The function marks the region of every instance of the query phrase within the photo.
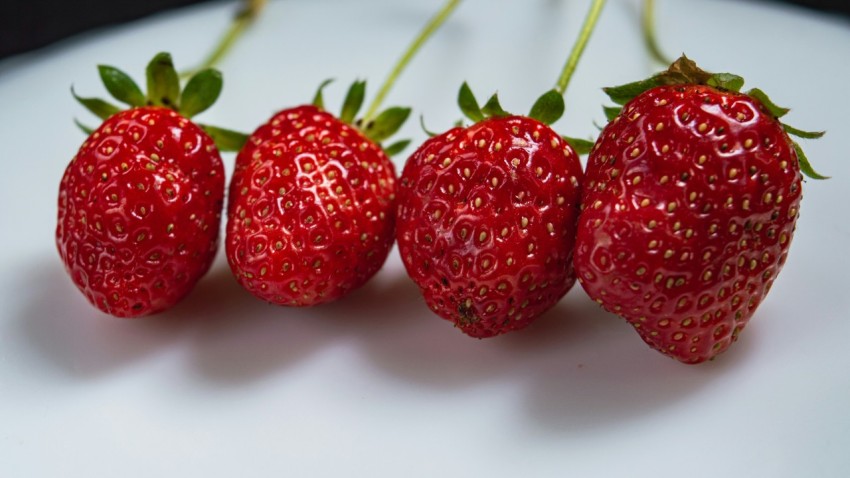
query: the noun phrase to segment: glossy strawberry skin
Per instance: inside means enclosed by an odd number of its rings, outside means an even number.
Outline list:
[[[187,294],[209,267],[216,252],[224,189],[224,170],[218,151],[210,137],[194,124],[171,110],[157,107],[141,107],[120,112],[110,117],[87,139],[66,169],[60,185],[56,237],[59,253],[74,282],[92,304],[104,312],[119,317],[136,317],[155,313],[171,307]]]
[[[366,138],[356,129],[314,106],[303,106],[279,112],[257,130],[238,156],[230,188],[226,245],[228,261],[239,283],[258,298],[280,305],[308,306],[336,300],[362,285],[381,268],[393,243],[396,184],[394,167],[379,146]]]
[[[794,149],[782,126],[758,101],[743,94],[719,91],[707,86],[661,86],[646,91],[625,106],[620,115],[605,128],[589,158],[575,254],[575,270],[585,291],[606,309],[627,319],[651,347],[685,363],[699,363],[717,356],[734,342],[766,295],[785,262],[799,210],[802,178]]]
[[[408,273],[420,288],[429,307],[469,336],[484,338],[523,328],[556,303],[575,283],[572,258],[582,176],[581,165],[575,152],[546,125],[525,117],[513,116],[487,119],[467,128],[455,128],[424,143],[408,160],[400,180],[397,239],[401,256]]]

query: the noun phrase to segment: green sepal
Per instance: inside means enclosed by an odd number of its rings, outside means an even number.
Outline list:
[[[485,117],[473,93],[467,83],[465,81],[461,86],[458,95],[458,105],[465,116],[475,123],[482,121]]]
[[[364,126],[364,134],[374,141],[379,143],[395,134],[402,126],[407,119],[411,112],[411,108],[401,107],[391,107],[382,112],[369,124]]]
[[[729,91],[739,92],[743,86],[745,81],[744,81],[743,77],[729,73],[718,73],[713,75],[705,82],[709,86]]]
[[[820,180],[829,179],[829,176],[825,176],[818,173],[813,169],[807,157],[797,142],[793,141],[792,140],[792,144],[797,156],[801,172],[806,176],[812,179]]]
[[[778,106],[768,97],[768,95],[758,88],[754,88],[746,92],[747,95],[756,99],[776,118],[780,118],[788,113],[790,109]]]
[[[98,98],[84,98],[77,95],[72,85],[71,91],[74,98],[91,112],[103,120],[122,110],[119,107]]]
[[[512,115],[503,109],[499,101],[497,94],[493,94],[481,109],[481,112],[487,117],[504,117]]]
[[[174,67],[170,53],[162,52],[156,55],[148,65],[146,70],[148,101],[151,105],[162,106],[174,109],[177,109],[177,102],[180,95],[179,77],[177,72]]]
[[[640,94],[655,87],[664,85],[699,84],[706,84],[710,81],[722,82],[727,81],[734,86],[734,80],[724,74],[715,75],[701,69],[691,60],[683,55],[672,63],[668,69],[654,75],[650,78],[614,87],[603,88],[604,92],[617,104],[624,105]]]
[[[222,76],[219,71],[212,69],[205,69],[200,71],[190,78],[182,91],[179,102],[180,112],[185,117],[190,118],[204,111],[214,104],[221,92],[223,84]]]
[[[421,128],[425,134],[431,137],[437,136],[440,133],[436,133],[429,130],[426,126],[424,122],[424,115],[420,115],[420,124]]]
[[[411,143],[411,139],[403,139],[405,140],[400,140],[393,143],[383,148],[385,153],[389,156],[393,156],[400,153]]]
[[[249,138],[249,135],[235,131],[208,125],[202,124],[198,124],[213,140],[219,150],[223,152],[236,152],[241,150]]]
[[[348,91],[345,98],[340,116],[340,120],[346,123],[352,124],[363,104],[365,96],[366,82],[364,81],[355,81],[351,86]]]
[[[594,146],[595,142],[591,140],[584,139],[565,136],[561,136],[572,148],[577,154],[581,155],[585,155],[590,153]]]
[[[122,71],[114,67],[106,65],[98,65],[98,70],[103,83],[109,93],[117,100],[130,106],[137,107],[143,106],[146,101],[146,97],[134,80],[128,75]]]
[[[806,139],[817,139],[823,137],[826,131],[809,131],[801,130],[784,123],[782,125],[786,132],[791,135]]]
[[[603,90],[613,102],[619,105],[624,105],[643,92],[660,85],[661,84],[656,77],[651,77],[651,78],[613,87],[605,87]]]
[[[603,110],[606,117],[609,122],[614,120],[618,116],[622,110],[622,107],[618,106],[603,106]]]
[[[312,102],[313,105],[323,110],[325,109],[324,102],[323,93],[323,89],[328,85],[334,81],[334,79],[325,79],[319,86]]]
[[[539,97],[532,107],[528,116],[550,126],[564,115],[565,105],[563,97],[559,92],[553,89],[548,91]]]
[[[82,123],[77,119],[75,117],[74,121],[75,125],[86,134],[90,135],[94,132],[94,128],[92,128]]]

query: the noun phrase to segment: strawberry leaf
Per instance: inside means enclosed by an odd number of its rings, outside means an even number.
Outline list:
[[[198,124],[213,140],[220,151],[225,152],[235,152],[241,150],[248,139],[248,135],[235,131],[226,129],[203,124]]]
[[[333,79],[325,79],[320,85],[317,90],[312,103],[315,106],[323,110],[325,109],[324,102],[323,93],[323,89],[328,85],[334,81]]]
[[[425,134],[431,137],[437,136],[440,133],[436,133],[429,130],[426,126],[424,122],[424,115],[420,115],[420,124],[421,128]]]
[[[94,132],[94,128],[88,127],[90,126],[85,125],[75,118],[74,122],[78,128],[82,130],[85,134],[90,135]]]
[[[808,139],[817,139],[822,137],[825,133],[825,131],[806,131],[795,128],[787,124],[781,124],[787,133],[801,138]]]
[[[181,114],[189,118],[209,108],[218,98],[221,92],[223,83],[222,76],[219,71],[212,69],[205,69],[192,76],[183,89],[179,102]]]
[[[393,143],[389,145],[384,148],[384,152],[389,156],[393,156],[398,154],[404,150],[411,142],[410,138],[409,139],[401,140]]]
[[[747,95],[752,97],[759,101],[775,118],[780,118],[789,112],[790,109],[778,106],[768,97],[768,95],[758,88],[753,88],[746,93]]]
[[[350,87],[346,95],[343,105],[340,117],[341,121],[350,124],[352,124],[363,104],[365,96],[366,82],[364,81],[355,81]]]
[[[618,106],[612,107],[607,106],[603,106],[603,110],[606,117],[609,122],[614,120],[618,116],[622,110],[622,108]]]
[[[180,94],[179,79],[178,75],[174,67],[170,54],[163,52],[156,55],[148,65],[146,70],[148,98],[149,102],[154,105],[168,107],[174,109]]]
[[[744,79],[740,76],[729,73],[718,73],[712,75],[706,82],[707,85],[713,87],[730,91],[739,92],[744,84]]]
[[[403,107],[392,107],[380,113],[369,125],[366,125],[364,133],[367,137],[379,143],[395,134],[401,127],[411,113],[411,109]]]
[[[139,107],[145,105],[146,99],[140,88],[130,76],[118,69],[114,67],[106,65],[99,65],[98,68],[101,79],[108,92],[117,100],[134,107]]]
[[[624,105],[643,92],[662,84],[655,76],[648,79],[642,80],[613,87],[606,87],[602,89],[609,97],[614,102],[619,105]]]
[[[550,125],[558,120],[563,115],[565,108],[563,97],[559,92],[553,89],[548,91],[539,97],[532,107],[528,116],[545,124]]]
[[[590,153],[595,143],[594,141],[585,139],[562,136],[562,137],[573,149],[577,154],[581,155],[585,155]]]
[[[77,95],[72,85],[71,91],[74,98],[92,113],[103,120],[122,110],[119,107],[98,98],[84,98]]]
[[[485,117],[473,93],[467,83],[465,81],[461,87],[458,94],[458,104],[461,110],[468,119],[475,123],[482,121]]]
[[[825,179],[829,179],[829,177],[820,174],[815,171],[812,167],[807,157],[797,142],[793,141],[792,140],[792,144],[797,156],[801,172],[806,176],[812,179],[821,180]]]
[[[503,117],[510,116],[510,113],[504,110],[500,104],[497,94],[493,94],[484,105],[481,110],[483,114],[487,117]]]

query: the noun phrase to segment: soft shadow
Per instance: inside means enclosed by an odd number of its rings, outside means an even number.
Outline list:
[[[20,309],[14,312],[11,333],[20,335],[21,342],[30,346],[36,365],[30,369],[46,368],[50,372],[83,379],[94,379],[127,366],[158,351],[180,339],[192,321],[191,315],[169,313],[138,319],[118,319],[102,313],[92,306],[76,288],[58,260],[45,261],[14,271],[7,271],[19,278],[24,285],[20,290],[31,291]]]
[[[252,296],[238,285],[227,267],[214,271],[206,287],[198,292],[199,301],[210,299],[209,314],[200,320],[191,345],[191,359],[196,372],[206,381],[222,386],[234,386],[258,380],[280,371],[331,344],[347,341],[357,341],[361,337],[373,337],[377,340],[391,340],[394,335],[402,333],[401,328],[408,325],[406,311],[416,300],[417,292],[407,277],[382,271],[363,287],[336,302],[307,308],[284,307],[266,303]]]
[[[468,337],[428,309],[415,286],[411,284],[413,294],[417,297],[416,301],[407,301],[404,320],[409,323],[403,334],[395,334],[391,337],[363,336],[363,353],[378,368],[394,377],[437,389],[449,390],[474,386],[490,380],[522,380],[531,373],[540,357],[550,357],[567,347],[573,342],[581,341],[586,331],[576,327],[561,303],[543,315],[534,323],[525,329],[501,336],[481,340]]]
[[[282,307],[265,302],[253,296],[238,284],[226,264],[222,264],[211,271],[203,286],[198,287],[188,307],[193,307],[196,313],[200,316],[187,344],[190,373],[204,381],[219,386],[237,386],[261,379],[280,371],[306,357],[329,340],[304,325],[303,310],[295,308]]]
[[[699,365],[686,365],[662,355],[647,346],[629,324],[612,314],[606,312],[589,299],[578,294],[572,294],[563,303],[576,328],[585,330],[586,342],[566,341],[562,350],[554,354],[538,367],[529,368],[526,402],[527,411],[539,430],[556,432],[597,428],[632,419],[641,419],[670,407],[701,389],[710,386],[731,367],[741,363],[752,349],[752,342],[743,338],[715,360]]]

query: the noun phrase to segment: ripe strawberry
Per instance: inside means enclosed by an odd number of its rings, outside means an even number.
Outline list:
[[[351,124],[362,103],[365,83],[357,82],[351,87],[340,120],[324,110],[320,89],[314,104],[282,110],[254,132],[238,156],[229,194],[226,252],[230,266],[240,284],[257,297],[279,305],[308,306],[335,300],[362,285],[381,268],[393,243],[396,178],[393,165],[379,143],[397,131],[409,114],[408,108],[390,108],[360,130]],[[403,141],[387,147],[387,152],[398,151],[408,143]]]
[[[510,115],[502,111],[494,94],[482,111],[465,83],[458,98],[462,109],[476,123],[468,127],[457,127],[428,140],[408,160],[400,180],[397,233],[400,253],[408,273],[421,289],[428,307],[472,337],[484,338],[523,328],[556,303],[574,284],[572,257],[582,175],[579,159],[572,147],[543,122],[529,117]],[[557,118],[535,112],[532,116],[553,121]]]
[[[187,294],[209,267],[215,253],[223,200],[224,172],[218,150],[212,138],[188,118],[210,106],[221,90],[221,74],[211,70],[202,71],[189,82],[178,99],[179,83],[168,54],[161,53],[148,65],[149,93],[147,98],[127,75],[112,67],[101,66],[100,71],[106,87],[115,97],[132,107],[124,111],[99,99],[76,98],[105,121],[87,139],[66,169],[59,188],[57,242],[59,253],[72,279],[93,305],[105,312],[120,317],[135,317],[155,313],[169,308]],[[238,140],[238,135],[215,128],[227,140]]]
[[[575,266],[579,281],[590,296],[608,310],[624,317],[651,347],[685,363],[698,363],[717,356],[735,341],[765,297],[786,260],[800,206],[802,171],[812,178],[823,178],[812,170],[797,144],[786,133],[816,138],[823,133],[808,133],[783,125],[778,118],[788,111],[774,105],[759,89],[740,94],[743,78],[728,74],[713,75],[698,69],[694,63],[683,56],[666,72],[640,82],[606,90],[615,102],[625,105],[603,130],[589,157],[576,245]]]

